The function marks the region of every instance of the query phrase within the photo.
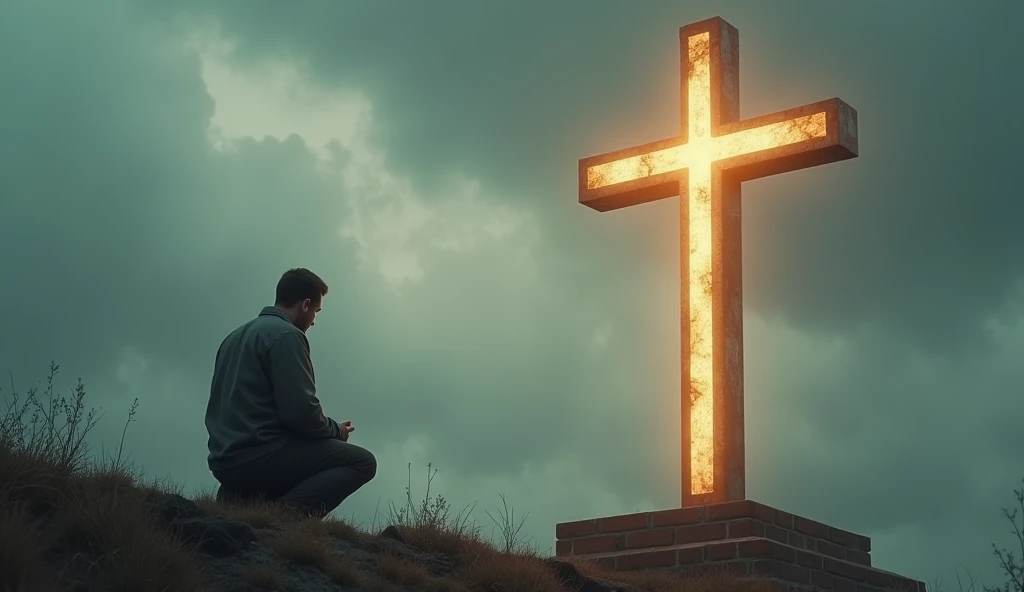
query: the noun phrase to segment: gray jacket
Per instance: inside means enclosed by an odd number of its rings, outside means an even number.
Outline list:
[[[297,438],[325,439],[337,437],[340,430],[337,422],[325,416],[317,397],[308,341],[304,333],[293,324],[284,311],[274,306],[268,306],[254,319],[241,326],[225,338],[217,352],[205,422],[209,435],[209,468],[213,471],[230,468],[247,462],[276,449]]]

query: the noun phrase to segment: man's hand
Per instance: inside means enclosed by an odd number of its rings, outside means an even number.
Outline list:
[[[342,441],[347,441],[350,433],[355,429],[352,425],[352,421],[346,421],[342,422],[339,422],[339,432],[337,438]]]

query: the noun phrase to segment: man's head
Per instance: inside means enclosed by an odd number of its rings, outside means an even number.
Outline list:
[[[284,273],[277,284],[275,306],[285,311],[291,319],[294,325],[304,332],[314,324],[317,313],[321,310],[322,300],[328,291],[328,287],[322,279],[312,272],[304,268],[293,268]]]

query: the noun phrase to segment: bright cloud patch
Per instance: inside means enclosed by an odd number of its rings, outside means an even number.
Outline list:
[[[423,196],[410,181],[390,169],[385,153],[370,140],[373,124],[373,109],[370,100],[359,91],[318,88],[310,83],[303,64],[288,60],[269,60],[245,69],[232,62],[233,44],[209,32],[193,36],[189,43],[201,60],[202,77],[216,105],[209,129],[209,142],[220,151],[231,151],[238,140],[247,138],[284,140],[294,135],[301,138],[318,160],[323,174],[338,179],[340,199],[345,199],[350,211],[339,230],[341,235],[356,242],[362,266],[374,269],[395,286],[422,278],[427,270],[424,258],[431,251],[469,251],[489,242],[517,242],[525,256],[538,237],[531,212],[483,197],[480,182],[453,173],[442,197]]]
[[[128,346],[124,350],[115,370],[115,376],[117,381],[129,387],[136,388],[142,385],[148,369],[151,363],[134,347]]]

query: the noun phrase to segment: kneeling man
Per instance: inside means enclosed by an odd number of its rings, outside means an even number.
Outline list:
[[[239,327],[224,339],[217,353],[205,423],[209,434],[208,466],[221,485],[216,496],[219,501],[259,499],[275,500],[308,516],[322,518],[376,475],[376,459],[371,452],[347,441],[354,428],[350,421],[339,423],[324,415],[318,398],[306,332],[313,325],[328,289],[322,279],[305,268],[287,270],[277,285],[275,306],[265,307],[256,318]]]

